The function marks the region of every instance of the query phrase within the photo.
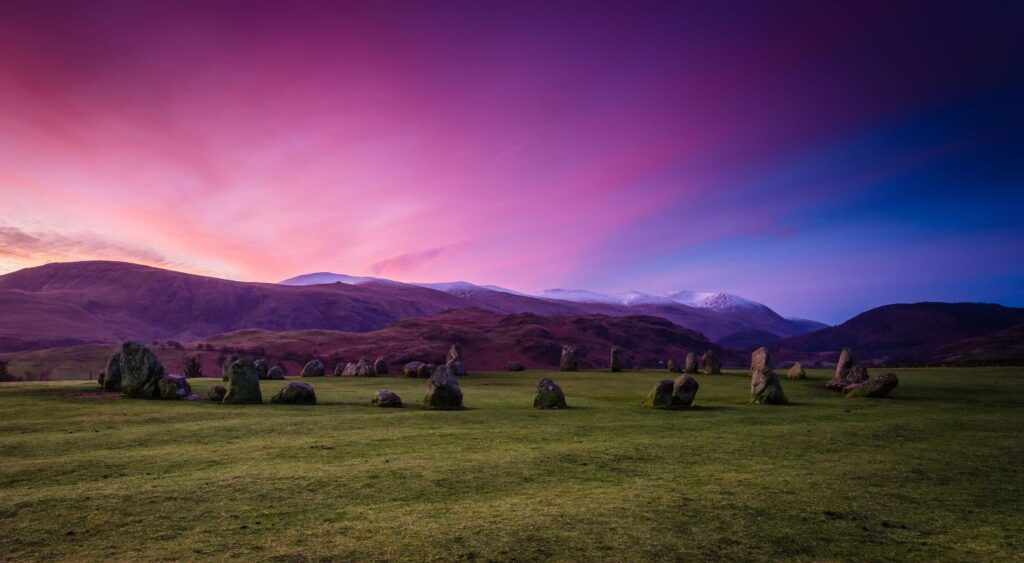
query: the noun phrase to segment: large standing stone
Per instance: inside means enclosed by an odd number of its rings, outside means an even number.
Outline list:
[[[716,353],[712,350],[707,350],[702,357],[702,363],[703,373],[713,375],[721,374],[721,362]]]
[[[262,403],[262,396],[259,377],[251,361],[243,358],[234,362],[229,369],[229,388],[223,400],[224,403],[235,404]]]
[[[567,408],[565,397],[561,388],[550,378],[545,377],[540,379],[537,385],[533,406],[538,409],[552,409]]]
[[[164,367],[155,354],[144,345],[134,342],[126,342],[121,345],[120,356],[121,388],[124,395],[143,398],[156,398],[160,396],[159,381],[165,374]]]
[[[457,379],[449,365],[445,364],[436,368],[428,380],[426,392],[423,401],[423,406],[430,409],[445,410],[455,410],[463,408],[463,395]]]
[[[275,365],[270,368],[267,374],[267,379],[272,380],[282,380],[286,379],[286,373],[284,369],[279,365]]]
[[[222,364],[222,381],[229,381],[230,366],[236,361],[240,359],[240,356],[236,354],[232,354],[225,358]]]
[[[375,375],[373,367],[366,358],[361,358],[356,365],[356,371],[355,375],[362,377],[371,377]]]
[[[765,347],[761,347],[752,353],[751,370],[751,399],[754,404],[788,404],[788,400],[783,391],[778,377],[774,373],[771,368],[769,352]]]
[[[121,349],[119,346],[113,353],[108,361],[102,386],[104,390],[111,391],[121,391],[121,384],[122,380],[121,373]]]
[[[862,366],[858,366],[852,353],[849,348],[844,348],[841,352],[834,376],[829,382],[825,384],[826,389],[843,392],[847,391],[852,385],[865,382],[869,376],[866,368]]]
[[[792,379],[806,379],[806,374],[804,368],[800,362],[796,362],[791,366],[787,372],[787,378]]]
[[[425,365],[424,362],[416,361],[406,363],[403,367],[403,376],[413,378],[418,377],[418,373],[420,368]]]
[[[506,371],[514,372],[525,371],[525,366],[520,363],[512,361],[508,361],[506,365]]]
[[[463,362],[461,345],[458,343],[453,343],[450,348],[446,358],[446,363],[450,365],[455,376],[462,376],[467,375],[468,371]]]
[[[650,408],[666,409],[671,408],[674,383],[672,380],[665,379],[660,381],[649,393],[645,401],[645,405]]]
[[[256,370],[260,380],[265,380],[269,378],[269,365],[266,360],[261,358],[254,361],[253,365]]]
[[[669,359],[667,363],[667,370],[672,373],[682,373],[683,371],[681,364],[675,359]]]
[[[167,374],[158,381],[159,397],[162,399],[185,399],[191,395],[191,387],[185,375]]]
[[[313,359],[305,364],[300,373],[300,377],[323,377],[325,374],[325,365],[320,359]]]
[[[399,396],[395,393],[387,389],[380,389],[375,392],[370,404],[383,408],[401,408],[403,405]]]
[[[691,407],[699,388],[699,383],[689,374],[682,374],[675,379],[673,383],[671,406],[678,408],[686,408]]]
[[[610,371],[615,372],[621,372],[623,369],[623,351],[621,347],[617,346],[612,346],[610,353]]]
[[[560,360],[560,371],[577,371],[578,369],[576,357],[576,347],[569,345],[563,345]]]
[[[685,363],[683,373],[692,374],[696,374],[698,370],[696,353],[688,353],[685,359]]]
[[[384,357],[378,357],[373,364],[373,370],[376,375],[385,375],[389,374],[387,362]]]
[[[898,386],[898,378],[895,374],[889,373],[882,376],[875,376],[870,378],[864,382],[851,384],[848,388],[847,398],[863,397],[872,398],[881,398],[886,396],[894,389]]]
[[[275,395],[271,398],[270,402],[274,404],[316,404],[316,396],[313,387],[306,382],[296,381],[292,381],[285,386]]]

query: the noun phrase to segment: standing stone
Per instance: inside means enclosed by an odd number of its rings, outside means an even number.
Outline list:
[[[313,387],[306,382],[296,381],[291,381],[274,396],[269,400],[273,404],[316,404],[316,396]]]
[[[850,348],[847,347],[842,349],[836,368],[834,375],[834,379],[847,379],[848,374],[855,364],[855,359]]]
[[[234,362],[229,369],[229,388],[223,400],[224,403],[233,404],[262,403],[262,396],[259,377],[251,361],[243,358]]]
[[[792,379],[806,379],[806,374],[801,362],[797,362],[792,365],[787,372],[787,378]]]
[[[122,380],[121,371],[121,350],[119,346],[113,353],[108,361],[102,386],[105,391],[121,391],[121,384]]]
[[[540,379],[537,385],[533,406],[538,409],[556,409],[567,408],[565,397],[561,388],[550,378],[545,377]]]
[[[621,372],[623,369],[623,361],[622,357],[623,353],[622,348],[618,346],[612,346],[610,353],[610,371],[615,372]]]
[[[266,360],[261,358],[254,361],[253,365],[256,370],[260,380],[264,380],[268,379],[269,371],[269,366]]]
[[[121,388],[124,395],[143,398],[156,398],[160,396],[159,381],[165,375],[164,367],[155,354],[144,345],[134,342],[124,342],[121,347],[120,356]]]
[[[279,365],[275,365],[270,368],[267,375],[267,379],[272,380],[283,380],[286,378],[286,374],[283,368]]]
[[[463,395],[457,379],[449,365],[445,364],[436,368],[428,380],[426,392],[423,401],[423,406],[430,409],[445,410],[457,410],[463,408]]]
[[[645,405],[650,408],[665,409],[671,408],[674,383],[672,380],[665,379],[660,381],[649,393],[645,401]]]
[[[383,408],[401,408],[403,405],[399,396],[395,393],[387,389],[380,389],[375,392],[370,404]]]
[[[403,367],[403,376],[413,378],[418,377],[418,373],[420,368],[425,365],[423,362],[417,361],[411,361],[413,362],[406,363]]]
[[[236,361],[240,359],[240,356],[236,354],[232,354],[225,358],[222,364],[222,381],[229,381],[229,374],[231,365]]]
[[[356,371],[355,375],[362,377],[371,377],[375,375],[372,365],[368,362],[366,358],[361,358],[356,365]]]
[[[168,374],[161,378],[158,382],[159,399],[185,399],[191,395],[191,387],[187,380],[186,376],[182,375]]]
[[[778,377],[774,373],[771,368],[769,352],[764,346],[753,351],[751,365],[751,401],[756,404],[788,404],[788,400],[783,391]]]
[[[525,366],[520,363],[512,361],[508,361],[506,365],[506,371],[514,372],[525,371]]]
[[[578,369],[576,357],[576,347],[569,345],[563,345],[560,360],[560,371],[566,372],[567,371],[577,371]]]
[[[215,385],[208,394],[208,400],[216,402],[222,402],[227,392],[226,388],[219,385]]]
[[[685,361],[684,373],[692,374],[696,374],[698,371],[697,358],[695,354],[691,352],[687,354]]]
[[[458,343],[453,343],[450,348],[445,362],[450,365],[455,376],[460,376],[467,375],[468,371],[463,362],[461,345]]]
[[[376,375],[388,375],[388,366],[387,361],[382,357],[378,357],[373,364],[373,370]]]
[[[320,359],[313,359],[306,363],[300,373],[300,377],[323,377],[325,374],[325,365]]]
[[[837,365],[834,377],[825,385],[826,389],[843,392],[847,391],[852,385],[865,382],[869,376],[866,368],[862,366],[858,366],[852,353],[849,348],[844,348],[841,352]]]
[[[674,379],[671,400],[671,405],[675,408],[687,408],[691,406],[699,388],[699,383],[689,374],[683,374]]]
[[[333,371],[333,376],[342,376],[345,368],[348,364],[345,362],[338,362],[335,367]]]
[[[706,351],[702,357],[702,363],[703,373],[711,375],[716,375],[721,374],[721,362],[716,353],[712,350]]]
[[[864,382],[852,384],[848,389],[847,398],[863,397],[872,398],[881,398],[886,396],[894,389],[898,386],[898,378],[895,374],[889,373],[882,376],[874,376]]]
[[[683,370],[679,362],[675,359],[669,359],[667,363],[667,370],[672,373],[682,373]]]
[[[417,375],[420,378],[429,378],[436,371],[437,367],[434,363],[425,363],[418,368]]]
[[[341,374],[343,376],[351,377],[357,375],[358,368],[358,364],[353,362],[347,362]]]

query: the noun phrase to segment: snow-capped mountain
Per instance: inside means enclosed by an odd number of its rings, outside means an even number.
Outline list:
[[[616,294],[605,294],[584,290],[562,289],[550,289],[537,293],[538,297],[583,303],[600,303],[620,305],[681,304],[694,307],[719,311],[739,311],[747,309],[768,308],[764,305],[732,294],[721,292],[699,292],[688,290],[667,293],[659,295],[651,295],[636,291],[632,291]]]
[[[342,283],[352,285],[360,285],[366,283],[377,281],[390,281],[379,278],[364,276],[353,276],[328,272],[318,272],[298,276],[278,282],[281,285],[292,285],[296,286],[317,285],[335,283]]]

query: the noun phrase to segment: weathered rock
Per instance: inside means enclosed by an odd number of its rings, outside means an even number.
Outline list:
[[[356,371],[355,375],[362,377],[371,377],[376,375],[373,368],[372,364],[370,364],[366,358],[361,358],[356,365]]]
[[[804,368],[800,362],[796,362],[791,366],[787,372],[787,378],[792,379],[806,379],[806,374]]]
[[[413,378],[419,376],[419,371],[422,366],[426,366],[424,362],[417,361],[413,361],[408,363],[403,366],[403,376]]]
[[[165,376],[164,367],[155,354],[144,345],[134,342],[126,342],[121,345],[120,356],[121,388],[124,395],[143,398],[156,398],[160,397],[159,380]]]
[[[325,374],[325,365],[320,359],[313,359],[306,363],[300,372],[300,377],[323,377]]]
[[[440,410],[455,410],[463,408],[463,395],[457,379],[449,365],[445,364],[436,368],[427,383],[426,393],[423,400],[423,407]]]
[[[236,361],[240,359],[240,356],[236,354],[230,354],[222,363],[222,381],[229,381],[229,374],[231,365]]]
[[[461,345],[458,343],[453,343],[449,350],[448,354],[445,362],[450,365],[455,376],[462,376],[467,375],[468,371],[463,362]]]
[[[615,372],[621,372],[623,369],[623,351],[621,347],[617,346],[613,346],[610,351],[610,371]]]
[[[560,371],[577,371],[578,369],[576,355],[576,347],[569,345],[563,345],[560,360]]]
[[[696,354],[691,352],[692,353],[688,353],[685,359],[685,363],[683,373],[692,374],[696,374],[698,370],[697,359]]]
[[[282,380],[286,379],[286,373],[284,369],[279,365],[273,365],[269,370],[267,374],[267,379],[272,380]]]
[[[649,393],[645,401],[645,405],[650,408],[666,409],[671,408],[674,385],[672,380],[666,379],[660,381]]]
[[[682,374],[675,379],[673,383],[671,402],[672,407],[679,408],[686,408],[691,406],[699,388],[699,383],[689,374]]]
[[[275,395],[271,398],[270,402],[274,404],[316,404],[316,396],[314,390],[311,385],[305,382],[297,381],[292,381],[285,386]]]
[[[264,380],[268,379],[269,371],[269,366],[266,360],[261,358],[254,361],[253,363],[254,369],[256,369],[258,376],[260,380]]]
[[[854,356],[849,348],[844,348],[841,352],[837,365],[834,377],[825,385],[826,389],[843,392],[848,391],[852,385],[865,382],[869,378],[866,367],[856,365]]]
[[[345,368],[347,366],[347,362],[338,362],[335,366],[333,372],[333,376],[342,376]]]
[[[219,385],[215,385],[208,394],[209,401],[222,402],[227,392],[226,388]]]
[[[667,363],[667,371],[674,373],[682,373],[683,371],[681,364],[677,360],[673,359],[669,359]]]
[[[419,367],[417,374],[419,378],[429,378],[436,371],[437,367],[434,363],[426,363]]]
[[[851,384],[848,388],[847,398],[863,397],[872,398],[881,398],[886,396],[894,389],[898,386],[898,378],[895,374],[889,373],[882,376],[875,376],[870,378],[864,382]]]
[[[229,369],[229,388],[223,400],[224,403],[235,404],[262,403],[262,396],[259,377],[251,361],[245,359],[235,360]]]
[[[509,361],[506,365],[506,371],[515,372],[521,371],[525,371],[525,366],[519,362]]]
[[[382,357],[378,357],[373,364],[373,370],[376,375],[385,375],[389,374],[387,361]]]
[[[357,375],[358,369],[358,364],[354,362],[348,362],[342,371],[341,375],[348,377],[353,377]]]
[[[758,404],[788,404],[788,400],[783,391],[778,376],[772,371],[769,353],[766,347],[761,347],[752,353],[751,370],[751,402]]]
[[[721,362],[716,353],[712,350],[707,350],[702,357],[702,365],[703,373],[713,375],[721,374]]]
[[[533,406],[538,409],[552,409],[567,408],[565,397],[561,388],[550,378],[545,377],[540,379],[537,385]]]
[[[159,397],[162,399],[183,399],[191,396],[191,387],[184,375],[168,374],[161,378],[158,382]]]
[[[383,408],[401,408],[403,405],[399,396],[395,393],[387,389],[380,389],[375,392],[370,404]]]
[[[121,350],[119,346],[113,353],[108,361],[105,372],[104,381],[102,385],[104,390],[111,391],[121,391]]]

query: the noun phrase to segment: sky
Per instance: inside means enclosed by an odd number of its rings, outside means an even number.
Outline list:
[[[464,280],[532,291],[556,287],[658,293],[682,289],[727,291],[766,303],[784,314],[836,323],[879,304],[928,300],[995,302],[1024,307],[1024,9],[1014,2],[644,2],[485,0],[415,2],[15,1],[0,2],[0,273],[49,262],[95,259],[123,260],[232,279],[269,282],[320,270],[420,282]]]

